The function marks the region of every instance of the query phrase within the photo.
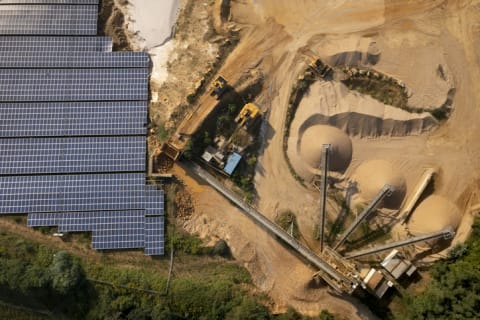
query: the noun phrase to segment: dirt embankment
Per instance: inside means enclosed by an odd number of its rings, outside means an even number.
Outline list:
[[[125,19],[124,14],[119,6],[127,4],[127,0],[100,0],[99,7],[99,13],[97,26],[98,35],[104,35],[112,37],[113,43],[113,51],[130,51],[131,47],[130,42],[126,33],[124,26]]]

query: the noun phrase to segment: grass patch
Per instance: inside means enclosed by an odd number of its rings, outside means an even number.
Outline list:
[[[292,235],[295,239],[299,239],[300,235],[296,216],[292,211],[288,210],[280,213],[276,216],[275,221],[282,229],[288,232],[291,230],[292,231]]]

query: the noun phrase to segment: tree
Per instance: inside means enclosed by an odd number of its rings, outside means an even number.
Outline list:
[[[54,255],[54,258],[50,267],[50,271],[52,276],[52,286],[59,294],[65,295],[81,284],[84,279],[83,271],[78,261],[71,256],[68,252],[64,251],[60,251]]]

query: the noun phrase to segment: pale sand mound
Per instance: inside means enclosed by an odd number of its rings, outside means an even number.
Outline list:
[[[405,196],[406,190],[406,183],[404,178],[400,171],[394,168],[392,164],[383,160],[372,160],[361,164],[357,169],[352,178],[357,184],[357,188],[362,199],[367,202],[372,201],[384,185],[388,184],[394,188],[392,194],[384,199],[383,206],[390,209],[397,209],[401,204]]]
[[[395,107],[384,104],[367,95],[364,95],[350,90],[340,82],[319,82],[313,84],[310,88],[309,94],[304,97],[300,103],[295,117],[306,119],[314,115],[318,118],[315,121],[320,124],[329,124],[338,127],[352,136],[368,137],[389,136],[400,136],[417,135],[428,131],[436,127],[438,123],[429,113],[411,113]]]
[[[424,234],[439,231],[449,226],[451,226],[454,230],[457,228],[462,217],[461,213],[457,206],[443,197],[435,195],[431,195],[420,203],[413,213],[411,218],[408,223],[409,232],[414,235]]]
[[[320,167],[322,155],[323,144],[331,144],[329,155],[329,169],[333,171],[344,171],[350,163],[352,156],[352,143],[348,136],[340,130],[334,127],[322,125],[314,125],[305,129],[305,130],[298,140],[297,151],[300,155],[300,156],[311,169],[318,170]]]

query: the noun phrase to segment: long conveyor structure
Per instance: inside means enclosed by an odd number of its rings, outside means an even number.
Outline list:
[[[405,224],[409,219],[413,209],[415,205],[433,177],[436,172],[434,168],[427,168],[423,174],[414,191],[409,201],[404,208],[401,215],[403,220],[402,224]]]
[[[285,231],[267,218],[255,209],[246,203],[237,195],[225,187],[220,181],[197,165],[192,163],[191,167],[196,174],[229,200],[236,204],[239,208],[258,224],[277,237],[293,249],[306,260],[313,265],[320,269],[320,274],[324,280],[338,292],[343,293],[345,292],[351,294],[358,285],[358,279],[343,274],[316,254],[310,249],[293,238]]]
[[[324,247],[325,235],[326,208],[327,186],[327,182],[329,166],[329,156],[331,145],[329,144],[324,144],[322,150],[322,155],[321,168],[322,172],[321,181],[320,215],[319,220],[319,232],[320,248],[320,252],[323,252]]]
[[[353,252],[345,254],[345,258],[350,259],[356,258],[377,253],[383,251],[400,247],[412,244],[419,242],[442,238],[442,237],[447,240],[452,238],[455,236],[455,232],[451,226],[449,226],[442,230],[435,232],[423,235],[417,236],[407,239],[367,249]]]
[[[386,196],[390,196],[394,190],[392,186],[388,184],[385,184],[380,191],[370,203],[362,212],[358,217],[349,227],[342,235],[340,239],[337,243],[332,249],[337,250],[344,242],[347,238],[360,224],[362,222],[370,215]]]

